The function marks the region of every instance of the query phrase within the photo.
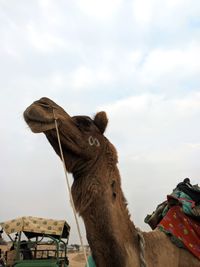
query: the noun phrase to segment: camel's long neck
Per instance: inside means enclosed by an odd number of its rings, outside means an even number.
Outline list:
[[[137,266],[137,236],[134,224],[131,222],[127,207],[126,206],[126,202],[121,189],[121,185],[119,173],[117,167],[109,171],[103,165],[100,170],[96,170],[93,174],[89,173],[87,177],[81,177],[75,181],[72,187],[72,193],[76,209],[83,218],[86,228],[87,238],[97,265],[99,267],[116,267]],[[130,254],[132,261],[134,258],[135,262],[130,263],[129,258]]]

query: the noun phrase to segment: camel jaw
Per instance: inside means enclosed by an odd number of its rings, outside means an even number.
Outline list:
[[[45,132],[52,129],[55,129],[55,123],[43,124],[42,122],[28,121],[25,119],[26,122],[33,133],[40,133]]]
[[[37,133],[39,133],[47,131],[55,128],[55,120],[52,106],[48,105],[49,104],[44,104],[38,101],[36,101],[27,108],[24,112],[24,118],[26,122],[32,131],[32,132]]]

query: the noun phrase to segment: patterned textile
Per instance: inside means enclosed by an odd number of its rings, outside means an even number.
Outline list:
[[[178,241],[183,243],[185,248],[186,248],[194,255],[200,260],[200,222],[195,221],[183,213],[182,208],[179,206],[173,206],[167,213],[160,223],[158,224],[158,228],[168,234],[174,237]]]
[[[7,234],[9,234],[22,231],[26,232],[51,235],[60,236],[64,238],[67,238],[69,234],[70,227],[65,220],[56,220],[41,218],[33,217],[29,216],[27,217],[23,217],[15,219],[5,222],[1,222],[0,224],[1,226]]]

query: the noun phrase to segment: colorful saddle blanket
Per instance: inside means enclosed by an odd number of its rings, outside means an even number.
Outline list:
[[[179,206],[174,206],[169,209],[169,210],[165,216],[158,225],[159,229],[172,237],[175,243],[180,245],[181,244],[200,260],[200,222],[195,221],[189,217],[183,212],[181,207]]]

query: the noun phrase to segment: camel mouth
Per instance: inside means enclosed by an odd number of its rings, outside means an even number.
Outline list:
[[[34,103],[26,109],[23,114],[25,122],[27,123],[30,128],[34,133],[38,133],[42,132],[55,128],[55,120],[53,115],[53,111],[50,115],[45,113],[45,108],[47,108],[47,105],[38,105],[35,103]]]

